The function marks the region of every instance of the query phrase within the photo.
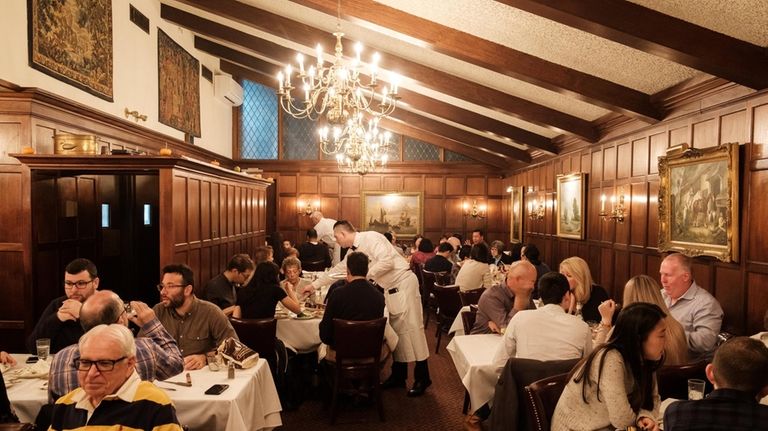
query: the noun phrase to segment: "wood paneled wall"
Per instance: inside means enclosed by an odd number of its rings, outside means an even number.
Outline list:
[[[626,134],[622,138],[562,155],[515,174],[508,179],[508,185],[531,187],[541,196],[545,195],[549,203],[543,221],[524,221],[525,240],[538,245],[543,252],[545,262],[555,270],[563,259],[576,254],[588,261],[595,280],[620,300],[625,282],[636,274],[648,274],[658,279],[658,270],[662,256],[658,251],[658,222],[657,203],[659,183],[657,158],[670,147],[686,142],[699,149],[733,141],[741,143],[741,203],[740,259],[738,263],[723,263],[711,258],[695,258],[694,277],[699,284],[715,295],[725,311],[724,328],[737,333],[751,334],[763,329],[763,316],[768,308],[768,230],[767,222],[768,206],[763,199],[768,193],[768,93],[764,92],[741,100],[718,106]],[[572,240],[557,237],[552,201],[556,190],[555,179],[558,174],[587,172],[586,213],[586,240]],[[613,196],[619,189],[631,198],[627,220],[622,224],[600,220],[600,195]]]
[[[173,249],[161,250],[161,263],[182,262],[191,266],[195,274],[195,288],[198,295],[208,280],[222,271],[231,257],[237,253],[247,253],[252,254],[256,247],[264,244],[266,224],[266,187],[262,184],[232,181],[174,168],[170,190],[161,184],[161,202],[165,199],[172,201],[173,229],[165,234],[173,237],[163,242],[161,232],[161,245],[166,244]]]
[[[361,225],[362,193],[366,191],[411,192],[423,192],[423,234],[435,242],[445,233],[461,233],[466,237],[475,228],[486,230],[486,239],[501,239],[506,243],[509,239],[508,206],[509,196],[503,187],[504,179],[499,176],[494,176],[470,165],[460,169],[463,173],[442,172],[433,166],[423,165],[413,169],[414,174],[392,173],[375,173],[362,176],[358,175],[326,173],[313,173],[310,169],[286,169],[279,172],[265,172],[266,175],[275,177],[277,189],[277,229],[285,238],[295,242],[304,242],[306,230],[313,226],[308,216],[299,213],[298,201],[319,201],[321,210],[326,217],[337,219],[347,219],[357,226]],[[477,200],[478,205],[487,204],[487,218],[479,219],[463,216],[462,205],[465,201],[472,205],[473,200]],[[398,240],[405,243],[411,242],[411,237],[402,237]]]
[[[32,328],[38,316],[36,305],[45,303],[61,292],[61,271],[52,268],[45,279],[36,280],[34,268],[43,261],[37,260],[37,234],[58,244],[73,239],[71,232],[83,247],[97,243],[88,232],[99,219],[93,214],[59,223],[53,214],[51,224],[40,223],[41,230],[33,231],[31,169],[9,154],[20,153],[23,147],[32,147],[39,155],[53,154],[53,134],[59,132],[94,134],[109,142],[112,148],[127,148],[154,153],[166,146],[174,150],[174,158],[146,157],[141,167],[141,156],[127,158],[126,166],[120,167],[120,156],[77,160],[75,165],[60,161],[50,169],[72,171],[62,182],[75,181],[65,187],[49,188],[51,193],[77,193],[71,196],[50,195],[51,199],[68,201],[87,200],[94,195],[97,185],[87,176],[77,177],[83,173],[127,171],[158,176],[155,189],[159,188],[160,246],[160,266],[175,261],[189,263],[196,272],[197,285],[223,269],[227,259],[237,251],[248,251],[264,241],[266,221],[266,190],[268,182],[207,165],[207,161],[219,159],[222,166],[234,167],[232,160],[220,156],[38,89],[18,87],[0,80],[0,188],[3,194],[0,205],[0,291],[5,299],[0,304],[0,336],[4,341],[2,349],[22,352],[24,337]],[[49,243],[40,250],[49,259],[65,259],[84,250],[75,248],[62,253],[53,252]],[[199,162],[177,157],[191,156]],[[41,185],[41,193],[47,192]],[[47,283],[43,289],[39,283]]]

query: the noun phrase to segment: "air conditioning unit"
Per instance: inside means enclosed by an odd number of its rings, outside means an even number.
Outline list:
[[[240,106],[243,102],[243,88],[229,75],[222,74],[214,76],[214,92],[215,96],[226,103],[236,106]]]

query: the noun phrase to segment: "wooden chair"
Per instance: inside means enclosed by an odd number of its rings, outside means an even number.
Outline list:
[[[301,261],[302,270],[306,271],[315,272],[322,272],[327,268],[325,264],[325,260],[321,259],[320,260],[310,261]]]
[[[369,321],[351,321],[339,319],[333,319],[336,357],[330,423],[334,424],[337,416],[338,396],[340,391],[355,393],[365,391],[371,393],[376,402],[380,420],[385,420],[380,388],[381,353],[385,325],[387,318],[384,317]]]
[[[276,332],[277,322],[275,318],[261,319],[244,319],[230,318],[230,321],[241,342],[258,353],[260,357],[267,360],[274,375],[278,372],[277,356],[276,349]]]
[[[471,331],[474,326],[476,319],[477,312],[477,308],[470,305],[470,311],[461,311],[461,316],[465,335],[469,335]]]
[[[437,329],[436,334],[437,340],[435,353],[438,353],[443,329],[452,323],[455,319],[462,307],[459,295],[459,288],[455,285],[443,286],[436,283],[433,291],[437,300],[438,310]]]
[[[534,430],[541,431],[549,431],[551,419],[558,401],[566,385],[567,381],[568,373],[563,373],[534,382],[525,387],[526,399],[528,403],[528,410]]]
[[[671,365],[661,367],[657,372],[657,380],[659,396],[663,399],[669,398],[682,399],[688,399],[688,388],[687,383],[688,379],[701,379],[707,382],[705,373],[706,361],[676,366]]]
[[[442,282],[446,280],[446,276],[451,277],[447,272],[433,272],[422,269],[421,270],[421,275],[422,283],[420,287],[424,317],[424,326],[426,331],[428,326],[429,316],[432,311],[436,312],[437,308],[436,300],[434,296],[434,288],[435,284],[444,284]]]
[[[483,287],[467,291],[460,291],[459,293],[462,305],[465,306],[474,305],[478,304],[480,298],[482,294],[486,289]]]

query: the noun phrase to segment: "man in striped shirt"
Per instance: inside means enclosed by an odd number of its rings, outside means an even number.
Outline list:
[[[80,387],[60,398],[55,404],[50,430],[56,431],[63,430],[114,430],[137,429],[159,431],[181,431],[174,407],[166,393],[149,382],[142,381],[135,370],[136,350],[134,338],[127,327],[117,324],[98,325],[82,336],[79,342],[80,358],[75,361]]]

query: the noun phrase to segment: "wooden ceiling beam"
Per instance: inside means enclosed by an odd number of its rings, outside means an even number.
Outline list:
[[[388,70],[397,70],[402,74],[428,88],[507,115],[562,133],[571,134],[593,143],[598,141],[599,135],[597,127],[588,121],[556,110],[416,63],[401,59],[394,55],[387,55],[382,62]],[[328,47],[333,45],[332,35],[309,26],[236,1],[226,0],[215,2],[208,2],[201,0],[179,0],[182,2],[220,16],[307,46],[312,47],[319,41],[326,41]],[[196,33],[243,46],[250,49],[263,44],[265,50],[270,48],[259,38],[162,3],[161,10],[162,18],[187,28]],[[264,51],[270,58],[278,57]]]
[[[764,48],[627,1],[585,0],[495,0],[502,3],[595,35],[737,83],[758,90],[768,88],[768,51]]]
[[[555,155],[558,151],[549,138],[507,124],[443,102],[422,95],[402,88],[400,95],[413,108],[480,131],[487,131],[542,150]],[[195,36],[195,48],[233,63],[239,64],[266,74],[270,74],[274,77],[280,68],[276,65],[199,36]],[[257,46],[250,45],[252,49],[262,55],[275,56],[274,60],[281,61],[290,61],[294,53],[290,50],[267,41]],[[274,86],[274,81],[265,85]],[[268,49],[260,49],[266,45]]]
[[[417,40],[427,43],[432,50],[501,74],[600,106],[649,123],[654,123],[662,119],[663,115],[651,102],[650,96],[642,92],[514,49],[401,11],[371,0],[345,0],[341,12],[341,18],[373,31],[383,27]],[[290,0],[294,2],[333,16],[337,16],[337,2],[332,0]]]
[[[399,108],[391,117],[399,121],[424,130],[430,130],[432,134],[443,138],[443,143],[450,141],[449,147],[443,147],[485,163],[495,162],[494,166],[509,166],[511,161],[505,158],[517,160],[526,163],[531,162],[531,157],[527,152],[497,141],[479,136],[475,134]],[[253,77],[262,82],[265,78],[275,75],[270,71],[277,66],[267,62],[249,60],[248,55],[233,49],[196,36],[195,41],[195,48],[221,58],[221,68],[226,72],[239,77]],[[421,139],[417,136],[407,135],[417,139]],[[266,64],[267,70],[261,69]]]

